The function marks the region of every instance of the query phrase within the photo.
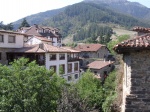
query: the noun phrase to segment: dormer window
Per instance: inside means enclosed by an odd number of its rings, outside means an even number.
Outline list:
[[[4,36],[2,35],[0,35],[0,42],[4,42]]]
[[[15,43],[15,39],[16,41],[15,36],[13,36],[9,35],[8,38],[8,43]]]

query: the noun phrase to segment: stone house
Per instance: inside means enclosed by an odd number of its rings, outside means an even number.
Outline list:
[[[92,72],[103,81],[104,81],[104,80],[108,75],[108,74],[114,70],[114,62],[110,61],[94,61],[87,65],[87,66],[91,71]]]
[[[80,62],[80,66],[83,67],[87,67],[85,66],[92,62],[98,59],[99,60],[104,60],[110,53],[109,49],[105,46],[107,45],[97,44],[83,44],[79,45],[73,49],[80,51],[80,52],[79,56],[81,60]]]
[[[121,108],[122,106],[121,112],[150,112],[150,87],[150,57],[150,34],[148,33],[147,33],[130,40],[125,41],[115,46],[114,49],[118,54],[123,54],[124,67],[123,90],[123,98]]]

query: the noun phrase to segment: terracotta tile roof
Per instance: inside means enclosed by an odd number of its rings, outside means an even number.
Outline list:
[[[75,47],[75,50],[82,51],[88,51],[86,52],[93,51],[98,51],[102,46],[106,46],[105,45],[99,44],[85,44],[81,45],[77,45],[79,46]]]
[[[25,34],[17,32],[4,30],[0,30],[0,33],[5,33],[12,34],[21,35],[25,35]]]
[[[34,25],[30,27],[22,27],[22,28],[17,30],[18,32],[22,32],[20,31],[22,30],[26,31],[24,33],[28,35],[41,36],[48,37],[46,36],[55,37],[60,37],[61,39],[61,35],[57,32],[59,31],[57,28],[47,27],[36,25]],[[37,31],[41,30],[47,30],[47,29],[51,32],[47,32],[43,33]],[[54,33],[55,30],[56,33]]]
[[[60,47],[52,46],[53,45],[44,44],[45,50],[48,52],[61,53],[66,53],[71,51],[64,49]]]
[[[46,44],[42,43],[44,44],[29,45],[26,45],[22,48],[18,48],[11,52],[16,53],[49,53],[47,52],[52,53],[67,53],[71,51],[65,50],[65,49],[50,45]]]
[[[150,28],[148,28],[136,26],[136,28],[135,26],[132,30],[137,32],[150,33]]]
[[[52,42],[52,41],[44,37],[36,36],[34,37],[38,39],[39,39],[39,40],[48,42]]]
[[[132,50],[137,50],[150,49],[150,33],[140,36],[137,36],[137,37],[133,39],[127,40],[116,45],[115,44],[114,50],[118,53],[129,52],[130,50],[134,51]]]
[[[45,50],[40,48],[39,45],[40,44],[36,45],[30,45],[29,47],[29,45],[22,48],[18,48],[11,52],[16,53],[45,53]]]
[[[107,61],[96,61],[92,62],[86,66],[89,68],[96,69],[100,69],[105,67],[114,63],[115,62]]]
[[[81,52],[70,47],[60,47],[67,50],[68,50],[73,53],[79,53]]]

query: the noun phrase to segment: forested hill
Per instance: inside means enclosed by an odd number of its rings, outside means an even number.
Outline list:
[[[63,8],[51,10],[45,11],[47,12],[42,12],[35,14],[25,17],[29,24],[31,25],[35,24],[39,24],[44,21],[50,18],[51,17],[55,16],[55,15],[59,14],[59,13],[64,11],[65,7]],[[14,27],[14,29],[18,29],[18,28],[23,20],[25,18],[21,18],[23,19],[20,19],[16,21],[13,23]]]
[[[125,0],[84,0],[84,2],[88,2],[98,4],[102,4],[106,6],[107,7],[119,12],[131,15],[134,17],[141,19],[148,20],[150,19],[150,8],[148,8],[145,6],[144,6],[137,2],[132,2]]]
[[[103,23],[111,23],[116,24],[129,28],[139,25],[140,26],[149,26],[149,25],[142,22],[137,19],[134,18],[130,16],[124,15],[120,13],[116,13],[116,12],[105,7],[101,5],[98,5],[93,3],[89,3],[81,2],[67,7],[63,12],[43,22],[42,24],[47,26],[51,26],[60,28],[62,32],[64,37],[65,37],[70,34],[76,34],[76,32],[83,30],[81,29],[86,29],[89,25],[94,23],[98,24]]]

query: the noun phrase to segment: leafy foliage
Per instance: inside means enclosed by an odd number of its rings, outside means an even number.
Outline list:
[[[120,35],[122,36],[117,36],[117,40],[111,41],[107,44],[108,49],[112,52],[111,53],[115,54],[114,50],[113,49],[114,46],[119,43],[130,38],[130,36],[128,35]]]
[[[13,30],[13,24],[12,23],[6,24],[8,25],[3,24],[2,20],[0,23],[0,29],[7,30]]]
[[[56,111],[57,105],[57,100],[62,97],[61,96],[60,91],[61,93],[61,87],[63,83],[62,79],[56,76],[51,77],[53,74],[44,67],[40,67],[34,62],[28,63],[27,65],[28,60],[23,58],[19,59],[21,60],[16,60],[12,63],[10,67],[0,65],[0,90],[1,88],[0,97],[0,107],[1,111],[9,112],[11,111],[24,112],[28,111],[33,112],[33,111],[38,112],[52,112]]]
[[[106,79],[103,87],[104,91],[104,99],[105,99],[102,105],[103,111],[106,112],[111,112],[111,107],[112,109],[113,102],[117,95],[116,94],[116,71],[113,71],[113,72],[109,74],[109,75]]]

